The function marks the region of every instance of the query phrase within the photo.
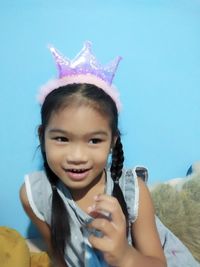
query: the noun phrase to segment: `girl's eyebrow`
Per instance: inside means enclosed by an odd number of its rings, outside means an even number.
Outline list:
[[[47,132],[52,133],[58,133],[66,135],[73,135],[73,133],[71,133],[62,129],[56,128],[52,128],[54,129],[51,129]],[[106,131],[100,130],[99,131],[89,132],[85,134],[86,136],[99,135],[109,136],[109,135]]]
[[[54,129],[51,129],[47,132],[52,133],[57,133],[66,134],[68,133],[64,130],[56,128],[52,128]]]
[[[99,135],[108,136],[109,135],[108,132],[101,130],[98,131],[90,132],[85,135],[91,136],[94,135]]]

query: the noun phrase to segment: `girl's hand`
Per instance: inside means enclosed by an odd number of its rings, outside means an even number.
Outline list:
[[[119,203],[116,198],[103,194],[104,195],[99,195],[95,197],[95,204],[87,209],[91,216],[96,218],[90,223],[89,227],[102,231],[103,237],[97,237],[93,235],[90,235],[89,240],[92,246],[99,250],[103,253],[105,259],[109,265],[114,266],[123,266],[123,263],[130,249],[126,236],[126,220]],[[108,219],[106,215],[106,214],[109,214]]]

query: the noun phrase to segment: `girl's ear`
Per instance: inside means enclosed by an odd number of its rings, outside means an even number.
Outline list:
[[[41,124],[38,128],[38,135],[40,143],[42,142],[43,131],[42,126]]]
[[[44,152],[44,131],[42,126],[41,124],[38,128],[38,135],[40,143],[41,151]]]
[[[113,138],[112,144],[111,145],[111,149],[110,147],[111,151],[112,151],[116,144],[118,137],[118,135],[115,135]]]

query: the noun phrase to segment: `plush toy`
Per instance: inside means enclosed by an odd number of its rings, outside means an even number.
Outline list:
[[[29,248],[26,241],[16,230],[8,228],[9,227],[0,227],[0,266],[3,267],[51,267],[51,265],[50,260],[46,252],[30,252]]]
[[[167,227],[179,238],[190,251],[196,260],[200,262],[200,193],[200,162],[196,162],[188,169],[186,177],[172,179],[166,182],[161,183],[151,189],[152,196],[154,203],[156,214]]]

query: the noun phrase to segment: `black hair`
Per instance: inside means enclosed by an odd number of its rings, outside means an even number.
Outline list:
[[[51,235],[52,250],[57,261],[65,266],[64,256],[65,248],[70,238],[70,233],[69,214],[63,201],[57,191],[56,187],[59,179],[53,172],[48,165],[45,152],[44,145],[45,141],[44,136],[45,130],[53,113],[58,111],[61,109],[75,104],[80,105],[87,105],[97,110],[99,113],[108,118],[112,135],[112,140],[117,136],[116,142],[112,149],[112,161],[110,170],[112,179],[114,180],[113,196],[117,198],[120,204],[126,219],[128,223],[128,215],[126,203],[122,192],[119,185],[119,180],[122,174],[124,158],[123,148],[118,127],[118,113],[116,105],[112,98],[102,90],[102,89],[90,84],[70,84],[72,85],[67,85],[54,90],[48,94],[41,108],[41,123],[39,131],[40,144],[44,162],[44,168],[52,187],[52,200]],[[63,220],[60,220],[61,216]]]

